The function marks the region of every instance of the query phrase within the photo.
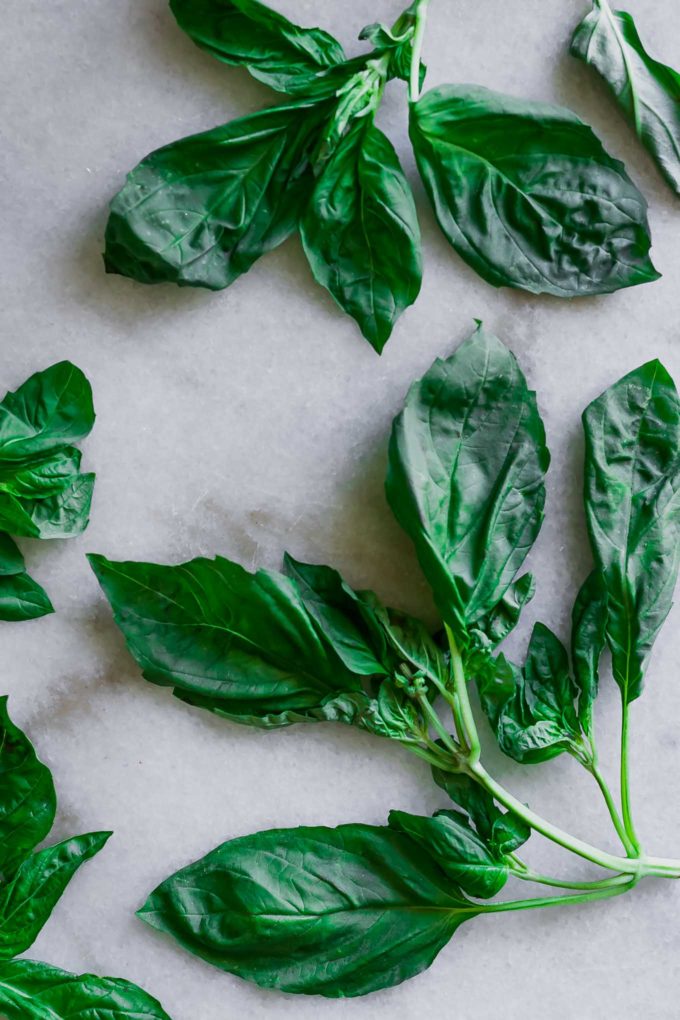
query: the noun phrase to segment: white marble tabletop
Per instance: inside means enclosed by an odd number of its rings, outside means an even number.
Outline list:
[[[539,582],[538,596],[514,642],[520,648],[537,613],[564,635],[573,594],[588,562],[581,506],[581,409],[605,387],[641,362],[658,355],[680,381],[680,202],[666,188],[593,74],[567,55],[570,32],[587,7],[579,0],[433,0],[425,54],[431,84],[462,80],[570,106],[592,124],[648,196],[659,282],[606,297],[569,302],[495,290],[476,277],[447,246],[434,223],[408,153],[402,85],[391,85],[380,120],[395,142],[416,189],[424,236],[425,276],[421,299],[402,319],[380,360],[312,279],[296,239],[289,241],[223,294],[138,285],[104,273],[100,256],[107,203],[133,165],[151,149],[270,103],[267,89],[202,54],[177,28],[164,0],[6,0],[3,4],[0,295],[0,387],[9,389],[34,371],[66,357],[81,365],[93,383],[98,420],[84,454],[98,475],[91,528],[74,542],[24,543],[30,569],[51,593],[57,613],[38,622],[0,625],[0,648],[11,709],[53,771],[61,802],[55,836],[102,828],[116,830],[106,849],[77,876],[29,955],[69,969],[126,976],[160,997],[173,1020],[446,1018],[677,1020],[680,979],[680,888],[647,882],[626,898],[582,908],[479,919],[462,929],[428,972],[403,986],[357,1001],[328,1001],[266,993],[189,956],[136,920],[133,912],[158,881],[227,838],[274,826],[384,820],[390,807],[422,812],[444,806],[425,769],[378,739],[334,726],[261,733],[218,721],[144,682],[124,646],[83,554],[173,562],[218,552],[250,565],[278,566],[283,550],[340,567],[354,585],[374,587],[390,602],[433,619],[431,603],[408,542],[390,516],[383,494],[387,431],[409,382],[466,336],[478,316],[513,347],[538,394],[553,454],[547,520],[530,562]],[[675,608],[654,653],[645,694],[632,711],[633,798],[644,840],[657,855],[680,855],[680,739],[680,610]],[[492,765],[523,798],[584,838],[615,846],[597,794],[571,759],[522,770],[487,744]],[[355,53],[360,26],[399,13],[394,0],[281,0],[275,5],[304,25],[321,22]],[[653,53],[680,68],[680,7],[671,0],[627,0]],[[619,716],[615,688],[606,683],[596,718],[604,760],[613,779]],[[531,860],[585,874],[533,838]]]

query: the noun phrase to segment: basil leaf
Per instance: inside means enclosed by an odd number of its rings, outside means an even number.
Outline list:
[[[525,823],[508,812],[504,812],[498,807],[490,793],[464,773],[445,772],[433,767],[432,772],[435,783],[448,793],[452,801],[467,813],[483,841],[487,844],[497,858],[515,851],[530,838],[531,830]]]
[[[46,837],[52,826],[56,812],[56,798],[50,770],[38,760],[32,745],[24,733],[10,721],[7,709],[7,697],[1,697],[0,702],[0,872],[7,877],[22,858]]]
[[[535,580],[531,574],[527,573],[509,586],[502,598],[491,611],[475,623],[475,630],[491,648],[495,647],[503,641],[517,625],[523,609],[533,598],[536,590]]]
[[[25,564],[24,557],[14,541],[7,534],[0,532],[0,577],[5,577],[23,573],[25,570]]]
[[[491,850],[469,825],[464,815],[453,811],[440,811],[432,818],[418,816],[392,810],[389,816],[389,826],[404,833],[425,849],[428,854],[447,875],[468,895],[479,898],[490,898],[496,895],[504,886],[508,876],[508,867],[503,861],[494,856]]]
[[[295,91],[301,79],[312,77],[319,71],[344,61],[344,54],[340,43],[322,29],[304,29],[292,23],[282,15],[256,0],[170,0],[170,7],[179,25],[197,45],[225,63],[236,66],[243,65],[258,80],[281,92]]]
[[[395,517],[414,541],[418,558],[444,617],[464,639],[467,629],[493,611],[505,595],[541,527],[545,496],[544,477],[549,461],[543,425],[536,406],[535,394],[530,391],[514,357],[502,342],[480,327],[447,361],[437,360],[425,377],[410,388],[403,412],[395,419],[391,435],[386,493]]]
[[[92,429],[95,417],[90,384],[80,369],[65,360],[31,376],[16,391],[8,393],[0,404],[0,464],[4,473],[10,461],[17,461],[56,449],[84,438]]]
[[[118,1020],[170,1020],[159,1002],[136,985],[122,979],[99,977],[90,974],[76,975],[42,963],[24,960],[0,964],[0,1007],[7,1020],[102,1020],[109,1017]]]
[[[445,85],[430,91],[411,106],[411,137],[419,169],[443,232],[458,254],[490,284],[567,297],[604,293],[654,280],[659,276],[649,258],[650,239],[645,200],[625,172],[623,164],[608,155],[590,128],[571,112],[561,107],[515,99],[477,86]]]
[[[82,864],[101,850],[110,836],[111,832],[99,832],[73,837],[58,844],[35,853],[24,860],[11,880],[0,892],[0,959],[6,960],[26,951],[34,942],[74,874]]]
[[[532,633],[524,670],[503,661],[507,670],[476,677],[482,705],[495,731],[499,746],[509,756],[520,763],[533,764],[549,760],[566,750],[578,757],[583,755],[581,732],[574,704],[576,694],[570,674],[567,653],[558,638],[543,624],[537,623]]]
[[[40,618],[54,612],[54,608],[47,594],[42,587],[25,572],[8,575],[0,575],[0,620],[14,622]]]
[[[419,228],[413,196],[394,149],[385,135],[374,126],[370,117],[356,121],[338,144],[332,156],[325,164],[301,223],[301,235],[305,251],[316,280],[329,291],[341,308],[355,319],[366,339],[380,354],[400,314],[416,300],[421,287],[422,271]]]
[[[131,652],[151,682],[174,687],[193,699],[207,697],[230,714],[260,716],[317,708],[329,695],[361,690],[360,678],[348,670],[323,636],[293,581],[281,575],[260,570],[254,575],[224,558],[198,559],[177,567],[140,563],[114,563],[100,556],[89,556],[90,563],[114,611],[114,615]]]
[[[591,573],[577,595],[572,614],[572,658],[576,685],[579,691],[578,714],[582,729],[588,734],[592,734],[592,706],[597,696],[599,684],[599,661],[606,642],[608,595],[602,576],[597,570]]]
[[[651,57],[644,48],[632,16],[624,11],[612,11],[606,0],[594,0],[593,9],[577,27],[571,45],[571,52],[596,70],[608,84],[620,105],[632,123],[639,138],[652,155],[673,190],[680,195],[680,74]]]
[[[150,154],[129,174],[125,186],[113,200],[106,232],[105,269],[147,283],[172,282],[185,286],[198,286],[216,290],[227,287],[262,255],[280,245],[297,227],[299,217],[314,185],[308,161],[326,112],[325,108],[299,104],[268,109],[171,144]]]
[[[375,732],[371,725],[364,726],[364,716],[369,712],[369,719],[374,710],[372,699],[363,692],[351,692],[326,696],[317,706],[304,709],[295,709],[254,714],[248,703],[237,704],[228,703],[216,697],[203,696],[175,688],[173,695],[188,705],[210,711],[220,718],[242,725],[246,725],[265,730],[284,728],[295,724],[327,722],[361,726]]]
[[[474,916],[480,909],[464,897],[410,839],[387,828],[346,824],[335,829],[321,827],[273,830],[227,842],[199,861],[170,877],[152,893],[139,915],[146,923],[174,937],[184,948],[217,967],[268,988],[331,997],[356,996],[397,984],[427,968],[461,923]]]
[[[659,361],[651,361],[622,378],[591,404],[582,415],[586,437],[585,498],[591,544],[608,593],[607,637],[611,650],[614,677],[627,704],[640,696],[646,666],[654,641],[670,609],[680,561],[680,518],[678,446],[680,442],[680,402],[672,379]]]

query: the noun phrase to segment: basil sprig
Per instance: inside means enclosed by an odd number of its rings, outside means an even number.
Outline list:
[[[579,25],[573,35],[571,53],[594,68],[607,83],[643,145],[648,149],[668,183],[676,194],[680,194],[680,73],[649,56],[642,42],[632,15],[624,11],[613,11],[607,0],[593,0],[593,8]]]
[[[380,354],[400,315],[418,298],[422,277],[421,238],[413,195],[394,148],[374,122],[387,82],[396,78],[408,82],[411,138],[418,166],[442,231],[460,256],[491,284],[566,297],[602,294],[658,278],[649,256],[650,238],[645,201],[619,162],[608,155],[589,127],[566,109],[504,96],[476,86],[446,85],[419,96],[425,73],[421,53],[428,0],[415,0],[391,27],[373,23],[359,35],[374,48],[364,55],[347,60],[339,43],[320,28],[301,28],[255,0],[170,0],[178,25],[202,48],[227,65],[245,67],[256,78],[286,97],[285,103],[163,147],[142,160],[112,203],[106,234],[105,268],[144,283],[168,282],[217,290],[227,287],[264,255],[299,230],[313,276],[351,317]]]
[[[6,696],[0,700],[0,1013],[9,1020],[65,1020],[76,1016],[88,1019],[107,1015],[134,1020],[170,1020],[159,1002],[135,985],[121,979],[71,974],[48,964],[15,958],[31,947],[79,867],[98,853],[111,836],[111,832],[96,832],[74,836],[43,849],[35,850],[52,829],[57,807],[56,796],[50,770],[38,759],[28,738],[9,718]]]
[[[17,621],[38,618],[54,611],[47,593],[26,572],[24,558],[10,535],[43,539],[68,538],[78,535],[87,527],[95,478],[95,474],[80,472],[81,454],[74,444],[86,437],[92,429],[95,418],[90,384],[80,369],[68,362],[61,362],[32,376],[15,391],[7,393],[0,405],[0,620]]]
[[[394,741],[430,765],[435,782],[453,801],[430,817],[392,810],[386,824],[276,829],[228,841],[160,884],[139,912],[142,919],[209,963],[268,988],[333,997],[359,995],[398,983],[426,968],[462,923],[478,915],[602,899],[628,891],[644,876],[680,878],[680,862],[647,856],[633,824],[628,781],[628,710],[641,691],[651,649],[670,606],[680,555],[680,501],[677,497],[680,444],[680,405],[674,383],[658,361],[641,366],[608,389],[586,409],[585,505],[594,563],[574,602],[569,649],[548,625],[535,621],[523,661],[511,662],[499,648],[535,594],[535,582],[523,567],[543,521],[549,455],[538,403],[511,351],[481,326],[449,359],[439,360],[410,390],[391,432],[387,486],[388,503],[413,542],[443,620],[435,635],[415,618],[385,606],[375,593],[353,589],[335,569],[284,557],[284,572],[250,572],[225,558],[197,559],[175,567],[89,557],[126,642],[148,681],[170,687],[181,700],[235,722],[270,729],[297,723],[342,722]],[[591,775],[602,793],[624,851],[618,856],[572,836],[532,810],[486,771],[469,691],[472,680],[500,749],[517,762],[535,765],[567,752]],[[600,767],[593,725],[603,649],[608,645],[622,698],[621,805],[617,804]],[[520,853],[533,831],[605,870],[605,877],[581,883],[536,871]],[[565,890],[542,898],[496,900],[511,880]]]

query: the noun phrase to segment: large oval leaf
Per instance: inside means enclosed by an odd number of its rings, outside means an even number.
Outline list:
[[[138,914],[146,923],[173,936],[189,951],[220,968],[268,988],[331,997],[357,996],[399,983],[426,969],[459,925],[483,909],[464,898],[446,877],[408,837],[384,827],[345,825],[334,829],[322,827],[274,830],[230,841],[165,881],[152,894]]]
[[[386,489],[388,500],[397,519],[415,543],[417,554],[444,617],[463,635],[467,628],[496,608],[515,577],[540,529],[545,498],[544,477],[549,461],[544,430],[534,397],[512,353],[497,338],[480,327],[447,361],[437,360],[423,379],[411,386],[403,412],[395,419],[390,444]]]
[[[516,99],[476,86],[444,85],[429,92],[411,107],[411,135],[418,166],[442,230],[458,253],[489,283],[565,297],[604,293],[658,278],[649,258],[650,239],[645,200],[625,172],[624,165],[607,154],[593,132],[568,109]]]
[[[666,179],[676,193],[680,195],[680,74],[651,57],[644,48],[632,16],[624,11],[612,11],[606,0],[594,0],[594,7],[577,28],[572,41],[571,52],[594,68],[608,84],[642,142],[651,153]]]

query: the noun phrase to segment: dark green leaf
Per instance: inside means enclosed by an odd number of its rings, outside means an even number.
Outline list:
[[[277,12],[254,0],[170,0],[170,5],[179,25],[196,44],[227,64],[245,66],[255,78],[281,92],[298,91],[303,80],[345,60],[341,44],[322,29],[304,29],[294,24]]]
[[[429,857],[468,895],[480,898],[490,898],[496,895],[504,885],[508,876],[508,868],[470,827],[465,816],[453,811],[442,811],[432,818],[418,816],[392,810],[389,817],[389,826],[406,834],[426,850]]]
[[[670,609],[680,561],[680,479],[678,455],[680,440],[680,402],[672,379],[659,361],[651,361],[623,378],[592,403],[582,416],[586,435],[585,500],[591,544],[609,596],[607,636],[612,653],[614,676],[627,703],[640,696],[647,661],[656,637]]]
[[[23,573],[25,570],[25,563],[23,555],[15,543],[10,536],[4,533],[0,532],[0,577],[5,577]]]
[[[607,593],[601,573],[596,570],[590,574],[577,595],[572,614],[572,656],[575,681],[579,692],[578,713],[581,726],[586,733],[592,734],[592,706],[597,696],[599,683],[599,661],[606,642],[607,614]]]
[[[0,1008],[8,1020],[115,1020],[170,1020],[159,1002],[137,986],[125,980],[96,976],[89,974],[75,975],[45,964],[26,960],[17,960],[0,965]]]
[[[95,417],[90,384],[80,370],[70,362],[64,361],[32,376],[15,391],[8,393],[0,404],[0,466],[4,473],[8,461],[18,461],[68,445],[87,436],[93,427]]]
[[[24,860],[11,880],[0,892],[0,959],[7,960],[26,951],[34,942],[74,874],[83,863],[100,851],[110,836],[111,832],[99,832],[73,837],[56,845],[35,853]]]
[[[430,91],[411,107],[411,136],[419,169],[443,232],[461,257],[491,284],[566,297],[604,293],[659,278],[649,258],[650,239],[645,200],[628,177],[622,163],[611,158],[588,126],[566,108],[520,100],[476,86],[442,86]]]
[[[52,826],[56,811],[56,798],[50,770],[37,759],[34,749],[26,735],[11,722],[7,709],[7,698],[3,696],[0,700],[0,874],[8,876],[21,859],[46,837]]]
[[[173,693],[180,700],[187,704],[210,711],[217,716],[239,724],[267,730],[283,728],[293,725],[303,723],[333,722],[360,726],[375,731],[371,718],[376,709],[373,700],[363,692],[351,692],[335,695],[330,695],[322,700],[319,705],[305,709],[296,709],[258,714],[253,714],[252,707],[245,703],[241,705],[228,703],[215,697],[197,695],[183,690],[175,689]],[[368,725],[363,725],[366,716]]]
[[[509,586],[502,598],[497,604],[487,615],[476,622],[475,629],[492,649],[502,642],[517,625],[522,611],[527,604],[533,599],[536,587],[534,577],[528,572]]]
[[[356,996],[396,984],[426,969],[460,925],[481,909],[466,899],[410,839],[387,828],[347,824],[334,829],[320,827],[269,831],[225,843],[200,861],[175,874],[156,889],[138,915],[150,925],[173,936],[188,950],[218,967],[269,988],[332,997]]]
[[[372,118],[366,117],[355,122],[324,166],[301,224],[301,235],[305,251],[316,280],[328,289],[341,308],[354,318],[365,337],[380,354],[399,316],[418,297],[422,275],[419,229],[413,196],[394,149],[386,136],[373,125]]]
[[[54,608],[46,592],[27,573],[23,572],[11,575],[0,575],[0,620],[7,621],[21,621],[40,618],[54,612]]]
[[[262,255],[281,244],[294,230],[314,184],[308,160],[326,111],[321,107],[294,105],[265,110],[204,133],[180,140],[149,155],[129,174],[125,186],[113,200],[106,235],[105,268],[145,283],[169,282],[218,290],[228,286]]]
[[[644,48],[632,16],[624,11],[612,11],[606,0],[594,0],[594,7],[577,28],[572,41],[571,52],[594,68],[608,84],[620,105],[632,123],[639,138],[651,153],[666,179],[676,193],[680,195],[680,75],[669,67],[653,59]]]
[[[410,536],[443,616],[464,639],[466,630],[494,610],[505,595],[541,527],[545,496],[544,477],[549,461],[544,430],[534,397],[512,354],[497,338],[480,328],[447,361],[437,360],[424,378],[410,389],[403,412],[395,419],[390,444],[386,495],[398,521]]]
[[[531,831],[525,823],[509,813],[503,812],[496,804],[490,793],[466,774],[447,772],[434,768],[432,772],[435,782],[446,791],[452,801],[464,810],[469,816],[479,834],[497,856],[501,856],[514,852],[530,838]]]
[[[144,563],[113,563],[100,556],[90,556],[90,563],[109,601],[130,650],[150,682],[175,687],[194,701],[208,697],[214,706],[243,717],[261,716],[318,708],[330,695],[361,690],[360,678],[345,667],[310,614],[295,583],[282,575],[261,570],[254,575],[226,559],[197,559],[180,566],[164,566]]]

